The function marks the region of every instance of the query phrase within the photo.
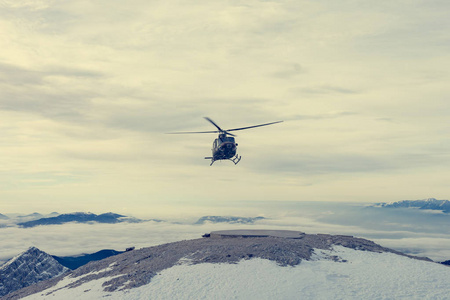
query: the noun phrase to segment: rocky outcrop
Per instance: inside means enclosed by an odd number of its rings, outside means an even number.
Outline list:
[[[48,279],[61,275],[69,270],[57,262],[56,260],[46,253],[34,247],[32,247],[23,253],[11,259],[0,267],[0,296],[4,296],[12,292]]]

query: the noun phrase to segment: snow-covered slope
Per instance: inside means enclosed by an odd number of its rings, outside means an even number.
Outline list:
[[[158,273],[149,284],[137,288],[113,292],[105,292],[102,285],[113,278],[111,276],[87,282],[73,288],[66,287],[77,279],[68,276],[56,286],[37,294],[29,296],[23,299],[103,299],[101,298],[134,300],[145,299],[447,299],[450,292],[449,282],[450,268],[438,264],[409,258],[390,253],[378,253],[362,251],[337,246],[330,250],[315,250],[316,255],[312,261],[305,261],[294,267],[282,267],[271,261],[258,258],[247,260],[243,259],[238,264],[214,264],[210,263],[198,264],[190,264],[188,260]],[[336,256],[341,259],[337,262],[328,258]]]
[[[46,253],[32,246],[31,248],[11,259],[0,267],[0,297],[17,290],[54,277],[60,275],[69,270],[60,264],[52,257]]]
[[[8,295],[4,299],[100,299],[104,297],[111,299],[380,299],[446,299],[450,293],[450,268],[427,260],[413,258],[380,246],[368,240],[346,236],[298,234],[261,237],[262,231],[256,232],[253,238],[247,230],[244,238],[235,231],[225,237],[212,233],[210,238],[182,241],[128,252],[97,262],[93,262],[63,276],[29,287]]]

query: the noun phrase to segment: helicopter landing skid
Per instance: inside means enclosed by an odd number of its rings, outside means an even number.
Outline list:
[[[220,160],[228,160],[232,161],[235,165],[238,164],[241,159],[241,155],[240,157],[237,153],[234,157],[227,159],[217,159]],[[205,159],[211,159],[210,167],[211,166],[212,166],[216,160],[212,157],[205,157]]]
[[[231,161],[236,165],[238,164],[241,159],[241,155],[240,157],[237,153],[235,157],[234,155],[234,157],[229,159]]]
[[[211,163],[210,166],[212,166],[215,161],[213,157],[205,157],[205,159],[211,159]]]

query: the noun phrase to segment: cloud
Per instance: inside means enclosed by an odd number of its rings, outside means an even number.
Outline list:
[[[75,68],[55,67],[48,66],[42,69],[33,70],[10,64],[0,64],[0,75],[2,91],[0,93],[2,100],[0,100],[0,107],[2,110],[23,112],[41,115],[46,118],[53,119],[65,122],[87,122],[86,113],[91,109],[90,102],[92,98],[96,95],[95,91],[88,92],[86,88],[76,89],[81,84],[73,81],[98,79],[102,77],[99,73]]]
[[[313,95],[330,94],[355,94],[360,93],[356,90],[343,87],[335,86],[333,86],[323,85],[325,86],[310,87],[300,88],[299,90],[301,93]]]
[[[282,67],[282,70],[275,72],[272,74],[275,78],[286,79],[291,78],[304,72],[305,72],[304,68],[299,64],[297,63],[293,63]]]
[[[308,115],[297,115],[290,117],[288,117],[288,120],[317,120],[330,119],[343,117],[357,115],[357,113],[355,112],[348,111],[344,111],[342,112],[333,112],[324,114]]]
[[[109,203],[118,207],[122,197],[131,199],[133,207],[157,196],[172,202],[179,198],[224,200],[236,197],[247,199],[277,197],[287,200],[306,194],[323,200],[361,199],[369,189],[368,201],[381,196],[389,198],[433,191],[445,193],[448,170],[446,163],[449,146],[441,137],[446,135],[448,73],[441,66],[448,56],[445,30],[448,21],[444,13],[446,4],[435,2],[406,7],[402,1],[356,5],[353,1],[291,2],[259,1],[198,3],[193,1],[157,2],[135,0],[110,6],[107,1],[85,2],[39,1],[4,1],[1,12],[2,59],[0,63],[0,111],[2,135],[0,153],[6,162],[0,169],[1,193],[20,208],[26,203],[39,208],[33,198],[46,199],[72,207],[75,198],[117,199]],[[239,153],[244,156],[238,167],[222,162],[210,168],[203,158],[209,155],[214,135],[168,136],[164,132],[208,130],[210,126],[203,116],[210,117],[226,129],[280,120],[285,123],[238,133]],[[427,184],[410,184],[411,177],[425,177]],[[353,179],[364,185],[356,192]],[[102,204],[80,200],[85,206]],[[217,193],[224,182],[230,187]],[[393,181],[403,188],[394,191]],[[391,189],[379,188],[391,184]]]
[[[312,174],[348,173],[357,173],[376,172],[382,170],[390,170],[397,167],[389,160],[382,161],[377,157],[364,156],[356,154],[352,155],[348,154],[344,154],[328,153],[330,154],[314,155],[303,155],[300,157],[290,157],[287,155],[281,155],[279,154],[263,165],[255,166],[256,170],[266,170],[307,175]]]

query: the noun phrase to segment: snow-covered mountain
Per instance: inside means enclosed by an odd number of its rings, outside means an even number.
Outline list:
[[[438,200],[434,198],[427,198],[429,199],[417,200],[406,200],[390,203],[377,203],[376,206],[387,208],[416,208],[420,209],[439,210],[445,213],[450,213],[450,200]]]
[[[204,216],[199,219],[198,220],[195,224],[203,224],[208,222],[213,223],[217,223],[244,224],[252,224],[255,222],[259,220],[265,219],[266,218],[260,216],[258,217],[246,217],[226,216]]]
[[[58,276],[70,270],[60,264],[52,257],[46,253],[34,247],[31,247],[26,251],[9,260],[5,264],[0,267],[0,297],[9,293],[34,284],[38,282]]]
[[[347,236],[281,231],[246,231],[213,232],[206,238],[176,242],[127,252],[85,265],[65,275],[20,290],[6,296],[4,300],[21,299],[100,299],[106,297],[110,299],[325,299],[448,299],[450,268],[427,260],[414,258],[376,244],[368,240]]]
[[[19,214],[7,214],[1,215],[5,217],[0,217],[0,228],[3,227],[10,227],[17,226],[18,223],[22,223],[27,222],[34,221],[42,218],[46,218],[55,217],[59,215],[59,213],[53,212],[49,214],[45,214],[45,215],[35,212],[34,213],[25,215]]]
[[[135,222],[142,222],[142,220],[118,214],[112,213],[111,212],[98,215],[97,214],[80,212],[75,212],[77,213],[62,214],[55,217],[44,218],[40,218],[36,220],[19,223],[17,225],[25,228],[38,226],[43,225],[58,225],[71,222],[84,223],[92,222],[105,223]]]

